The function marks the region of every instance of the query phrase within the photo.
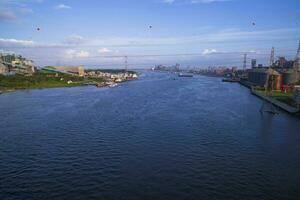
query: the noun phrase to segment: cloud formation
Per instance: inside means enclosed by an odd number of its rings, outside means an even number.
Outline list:
[[[26,15],[34,12],[31,6],[33,5],[31,4],[41,3],[44,1],[42,0],[26,0],[28,1],[22,0],[0,0],[0,21],[4,21],[8,22],[9,21],[14,21],[20,19]]]
[[[206,49],[201,53],[204,55],[209,55],[210,54],[217,53],[217,50],[213,49]]]
[[[67,5],[63,4],[59,4],[55,6],[55,9],[60,10],[72,9],[71,8],[71,7]]]
[[[139,37],[119,37],[86,39],[79,35],[72,35],[66,38],[64,42],[60,43],[46,43],[44,44],[38,43],[28,40],[8,39],[0,38],[0,48],[4,46],[8,47],[12,46],[13,47],[19,46],[51,48],[73,48],[74,46],[88,48],[93,47],[97,48],[102,47],[99,51],[104,52],[110,51],[109,47],[138,47],[157,46],[161,46],[189,44],[200,44],[231,43],[250,42],[264,40],[262,41],[275,40],[291,40],[291,36],[296,33],[300,33],[298,29],[276,29],[264,30],[250,31],[235,29],[223,29],[225,30],[216,31],[209,33],[202,34],[190,36],[170,37],[155,37],[151,38]]]
[[[90,54],[88,51],[80,50],[69,49],[65,51],[65,57],[69,59],[78,58],[87,58],[91,55]]]
[[[102,48],[98,50],[98,53],[103,54],[112,52],[110,49],[106,48]]]
[[[182,4],[207,4],[219,2],[224,2],[231,1],[233,0],[165,0],[161,1],[164,3],[171,4],[177,3]]]
[[[0,10],[0,21],[9,21],[17,19],[17,16],[12,11],[8,10]]]
[[[84,38],[78,35],[72,35],[68,37],[63,42],[53,43],[41,43],[30,40],[24,40],[0,38],[0,49],[7,51],[12,51],[16,52],[45,65],[55,62],[62,59],[66,64],[70,63],[74,64],[78,61],[85,65],[90,64],[97,64],[105,62],[111,62],[113,58],[104,59],[105,56],[118,56],[120,57],[143,54],[150,55],[159,55],[153,57],[153,61],[148,58],[135,58],[145,62],[149,62],[153,63],[157,62],[160,64],[168,63],[173,60],[180,62],[185,59],[188,60],[192,60],[190,55],[185,58],[180,54],[192,54],[196,58],[200,58],[208,61],[209,60],[213,62],[223,56],[229,59],[233,58],[239,62],[243,58],[239,57],[244,52],[248,52],[256,55],[256,59],[258,54],[269,55],[269,44],[272,45],[278,41],[284,41],[297,40],[296,36],[300,34],[299,29],[275,29],[251,31],[235,29],[225,29],[217,31],[215,30],[208,33],[190,36],[158,37],[124,37],[92,38]],[[252,44],[262,41],[268,45],[263,46],[258,49]],[[169,56],[160,57],[165,54]],[[254,49],[257,51],[252,51]]]
[[[73,45],[77,45],[82,44],[86,41],[85,40],[82,36],[78,35],[72,35],[68,37],[67,37],[64,42],[67,44]]]
[[[10,39],[6,39],[0,38],[0,47],[3,48],[8,47],[6,48],[17,47],[32,47],[36,44],[33,41],[29,40],[24,40]]]

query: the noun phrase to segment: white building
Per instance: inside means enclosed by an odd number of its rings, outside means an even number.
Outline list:
[[[8,72],[8,70],[6,66],[1,63],[0,64],[0,74],[4,74]]]

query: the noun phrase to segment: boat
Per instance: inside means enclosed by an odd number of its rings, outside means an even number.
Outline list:
[[[193,75],[191,74],[186,74],[180,73],[179,72],[178,77],[193,77]]]
[[[238,82],[241,80],[238,78],[226,78],[222,79],[222,82]]]
[[[118,86],[118,85],[119,84],[116,83],[108,85],[108,87],[112,88]]]

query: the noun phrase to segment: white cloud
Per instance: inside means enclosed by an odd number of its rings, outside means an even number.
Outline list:
[[[17,18],[14,12],[7,10],[0,10],[0,21],[8,21],[17,19]]]
[[[190,2],[194,4],[197,3],[202,3],[206,4],[218,2],[223,2],[230,1],[232,0],[191,0]]]
[[[24,7],[19,9],[20,14],[29,14],[33,13],[33,10],[30,8]]]
[[[130,55],[134,55],[138,54],[145,55],[162,55],[188,53],[196,53],[198,59],[201,55],[205,62],[209,60],[214,64],[225,62],[230,62],[227,60],[233,58],[235,63],[241,63],[242,58],[238,57],[245,52],[256,54],[255,58],[260,59],[259,54],[262,57],[269,54],[271,46],[275,45],[278,49],[282,48],[281,43],[293,40],[298,41],[297,37],[300,33],[300,29],[285,29],[253,30],[228,29],[224,30],[213,30],[206,33],[191,36],[171,37],[114,37],[84,38],[84,43],[76,45],[64,42],[58,43],[42,43],[29,40],[7,39],[0,38],[0,48],[9,51],[13,51],[17,53],[28,57],[39,63],[48,64],[59,61],[66,61],[66,63],[79,63],[85,65],[93,65],[101,63],[112,63],[111,55],[116,56],[121,56],[128,55],[132,64],[136,61]],[[191,56],[173,56],[157,57],[153,56],[152,64],[164,64],[164,62],[181,62],[181,60],[193,60]],[[137,58],[142,61],[149,62],[146,58]],[[119,53],[114,49],[120,49]],[[282,50],[284,56],[287,53]],[[119,58],[120,63],[123,58]],[[82,39],[80,36],[76,39]],[[295,48],[290,46],[286,48]],[[220,59],[224,57],[224,61]],[[109,58],[102,58],[107,56]],[[220,62],[217,62],[218,58]]]
[[[28,1],[22,0],[0,0],[0,21],[11,21],[23,19],[23,17],[29,14],[33,13],[33,9],[29,6],[34,3],[40,3],[43,1],[41,0],[26,0]]]
[[[171,4],[175,3],[184,4],[200,4],[198,3],[207,4],[219,2],[222,2],[233,1],[231,0],[164,0],[161,2]]]
[[[228,30],[213,31],[215,32],[202,34],[192,36],[170,37],[155,37],[151,38],[137,37],[114,37],[102,38],[86,39],[81,36],[77,35],[70,36],[62,43],[35,43],[29,40],[5,39],[0,39],[0,46],[12,47],[19,46],[37,47],[50,48],[58,48],[73,49],[76,44],[76,47],[89,48],[94,48],[93,51],[100,53],[106,53],[112,50],[109,48],[116,47],[143,47],[176,45],[189,44],[198,44],[202,46],[207,47],[217,44],[223,43],[233,44],[239,43],[239,45],[243,42],[247,43],[256,41],[289,40],[295,35],[300,33],[298,29],[272,29],[268,30],[246,31],[235,29],[226,29]]]
[[[106,48],[102,48],[98,50],[98,53],[103,54],[112,52],[110,49]]]
[[[0,47],[28,47],[32,47],[36,44],[33,41],[29,40],[24,40],[10,39],[6,39],[0,38]]]
[[[55,9],[60,10],[71,9],[71,7],[67,5],[63,4],[59,4],[55,6]]]
[[[217,53],[217,50],[213,49],[206,49],[201,53],[204,55],[209,55],[210,54]]]
[[[171,4],[175,2],[175,0],[163,0],[164,3],[168,3]]]
[[[88,51],[79,50],[69,49],[65,51],[65,57],[70,59],[75,58],[88,58],[90,55]]]
[[[82,36],[78,35],[72,35],[68,37],[67,37],[64,42],[67,44],[73,45],[77,45],[81,44],[85,42],[85,40]]]

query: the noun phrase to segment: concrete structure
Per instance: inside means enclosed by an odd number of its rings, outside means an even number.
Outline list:
[[[84,76],[85,72],[84,71],[84,67],[82,66],[75,67],[63,66],[50,66],[52,67],[47,67],[58,71],[65,72],[80,76]]]

